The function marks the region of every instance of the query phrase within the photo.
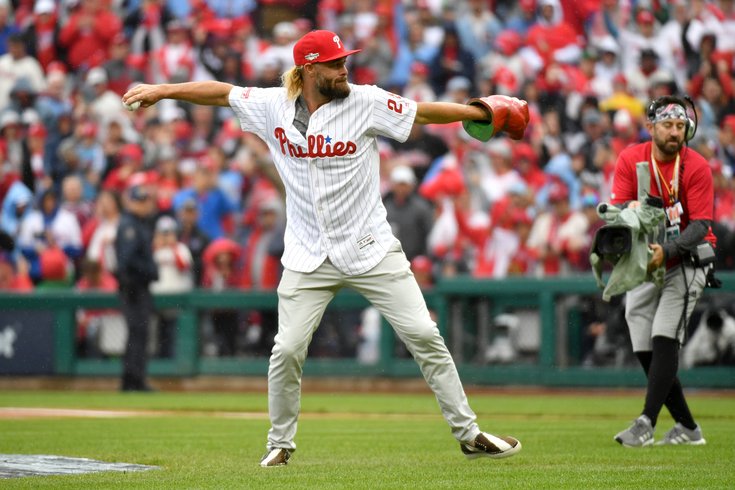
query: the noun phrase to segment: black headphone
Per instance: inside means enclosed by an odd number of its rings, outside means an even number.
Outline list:
[[[653,100],[648,107],[647,112],[647,117],[649,121],[653,122],[656,116],[656,111],[661,107],[668,104],[675,104],[680,105],[687,113],[687,103],[691,105],[695,120],[692,120],[689,116],[687,119],[685,129],[685,142],[688,142],[693,139],[696,133],[698,124],[698,118],[695,105],[692,99],[687,94],[682,97],[666,95]]]

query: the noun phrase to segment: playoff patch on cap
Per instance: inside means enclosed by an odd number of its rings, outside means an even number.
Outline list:
[[[330,31],[324,30],[317,30],[309,32],[305,35],[294,45],[293,54],[295,65],[300,66],[310,63],[321,63],[330,61],[350,55],[361,51],[360,49],[352,50],[346,50],[344,45],[338,35]]]

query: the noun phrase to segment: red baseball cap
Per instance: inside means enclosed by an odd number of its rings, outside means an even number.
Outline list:
[[[639,24],[653,24],[655,21],[655,17],[650,11],[646,10],[641,10],[636,14],[636,19]]]
[[[735,132],[735,115],[728,115],[723,119],[722,126],[723,129],[728,128]]]
[[[140,146],[131,143],[125,145],[120,149],[118,154],[120,159],[128,159],[133,160],[138,163],[142,161],[143,157],[143,152]]]
[[[47,131],[43,125],[38,123],[31,125],[28,129],[28,137],[47,137]]]
[[[352,50],[346,50],[344,45],[338,35],[330,31],[324,30],[315,30],[308,33],[298,40],[294,46],[293,53],[294,61],[295,65],[300,66],[310,63],[321,63],[330,61],[350,55],[361,51],[360,49]]]
[[[553,203],[567,200],[569,197],[569,191],[566,185],[560,182],[555,182],[551,187],[549,191],[548,198],[549,202]]]

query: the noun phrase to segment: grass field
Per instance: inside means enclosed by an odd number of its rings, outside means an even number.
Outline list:
[[[643,397],[641,392],[542,392],[538,394],[490,393],[470,394],[470,401],[485,431],[516,436],[523,442],[523,452],[507,460],[464,460],[431,394],[344,394],[304,393],[296,451],[288,467],[263,469],[258,466],[268,428],[266,395],[262,393],[182,393],[122,394],[111,392],[56,392],[8,391],[0,393],[0,407],[35,407],[138,411],[120,417],[3,417],[0,412],[0,454],[49,454],[160,466],[159,470],[137,473],[101,473],[76,476],[35,477],[0,480],[0,488],[65,489],[213,489],[270,488],[293,489],[379,488],[606,489],[735,489],[735,397],[732,393],[688,392],[691,407],[709,443],[701,447],[656,447],[640,449],[624,449],[611,439],[639,413]],[[667,413],[659,421],[658,437],[672,425]]]

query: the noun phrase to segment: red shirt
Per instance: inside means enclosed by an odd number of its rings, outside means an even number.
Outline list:
[[[711,170],[707,161],[699,153],[685,146],[681,151],[680,170],[680,182],[678,196],[683,209],[679,231],[684,231],[691,220],[713,220],[714,206],[714,191]],[[659,192],[654,173],[656,171],[651,162],[652,141],[627,147],[620,154],[617,160],[614,173],[611,204],[617,205],[638,199],[637,189],[636,162],[647,161],[651,175],[649,193],[653,196],[662,197],[666,206],[670,205],[667,187],[671,188],[675,164],[675,159],[668,161],[656,161],[666,183],[661,182],[663,195]],[[710,228],[704,239],[715,245],[716,239]]]

